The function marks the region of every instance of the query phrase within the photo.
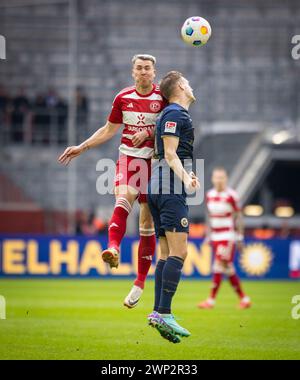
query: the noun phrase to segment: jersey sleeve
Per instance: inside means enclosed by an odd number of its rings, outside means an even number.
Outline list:
[[[120,124],[123,123],[123,117],[121,104],[121,100],[120,96],[117,95],[114,100],[113,103],[111,112],[108,118],[108,121],[112,123]]]
[[[174,136],[179,138],[180,136],[181,129],[182,125],[180,118],[180,113],[177,111],[171,111],[173,112],[168,112],[163,118],[161,122],[161,137],[168,136]]]

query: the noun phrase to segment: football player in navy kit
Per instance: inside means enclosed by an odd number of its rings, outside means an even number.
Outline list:
[[[171,303],[179,282],[184,261],[187,255],[187,240],[189,228],[188,215],[188,208],[186,200],[187,193],[195,192],[200,186],[198,179],[192,171],[194,131],[188,109],[195,100],[192,89],[187,79],[180,73],[176,71],[170,71],[162,80],[160,84],[161,93],[169,101],[169,105],[165,108],[157,121],[155,141],[157,160],[153,163],[151,179],[149,183],[148,203],[154,220],[156,235],[160,240],[161,256],[156,266],[155,279],[155,299],[154,310],[148,317],[148,323],[157,329],[163,337],[174,343],[180,342],[180,338],[189,336],[190,332],[178,324],[171,312]],[[170,176],[162,175],[165,169],[169,170]]]

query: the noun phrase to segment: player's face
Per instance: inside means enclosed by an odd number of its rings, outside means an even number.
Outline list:
[[[227,185],[227,173],[222,170],[214,170],[212,176],[212,182],[214,187],[219,191],[221,191],[225,189]]]
[[[189,82],[186,78],[182,78],[183,88],[184,86],[185,93],[188,99],[192,102],[194,102],[196,99],[193,93],[193,90],[189,83]]]
[[[137,59],[134,64],[133,67],[132,72],[132,76],[137,86],[140,86],[144,88],[151,86],[154,80],[156,72],[154,65],[152,61],[148,60]]]

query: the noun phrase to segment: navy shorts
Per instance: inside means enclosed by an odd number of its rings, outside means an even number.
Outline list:
[[[156,237],[165,236],[165,231],[178,232],[182,232],[189,233],[188,211],[188,207],[186,204],[186,196],[179,194],[148,194],[148,203],[153,219],[155,227]]]

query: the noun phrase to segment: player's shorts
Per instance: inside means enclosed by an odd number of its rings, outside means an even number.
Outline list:
[[[148,194],[148,203],[153,219],[155,227],[156,237],[158,238],[164,236],[166,231],[177,232],[182,232],[189,233],[188,211],[188,207],[186,204],[186,196],[179,194]]]
[[[236,248],[236,245],[234,241],[212,241],[211,243],[214,255],[215,260],[224,262],[231,263],[234,261],[234,256]]]
[[[139,203],[147,203],[147,194],[148,184],[151,174],[151,159],[146,159],[129,156],[122,154],[117,162],[116,167],[116,173],[115,177],[114,186],[117,187],[121,185],[126,185],[131,187],[135,189],[138,193],[138,199]]]

